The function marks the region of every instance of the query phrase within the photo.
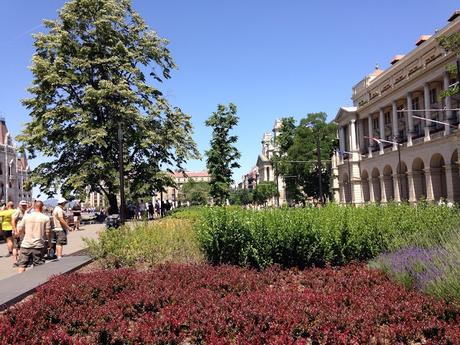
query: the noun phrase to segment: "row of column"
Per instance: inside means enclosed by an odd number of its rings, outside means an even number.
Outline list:
[[[356,119],[351,119],[348,124],[348,135],[349,149],[351,153],[353,153],[357,152],[358,148],[357,140],[356,123]],[[346,141],[345,134],[345,128],[346,127],[342,126],[339,129],[339,145],[341,152],[345,152],[346,150],[345,139]],[[342,161],[342,159],[339,160]]]
[[[407,146],[412,146],[412,137],[414,133],[414,120],[413,116],[414,114],[412,92],[409,92],[406,97],[408,130],[407,133]],[[423,88],[424,100],[424,118],[431,120],[431,112],[430,91],[429,84],[425,83]],[[392,108],[392,135],[394,139],[398,139],[399,135],[397,101],[393,100],[391,104]],[[385,139],[385,133],[384,110],[382,107],[379,111],[379,130],[380,134],[379,139]],[[452,105],[451,96],[445,97],[446,116],[448,120],[452,120]],[[430,140],[430,122],[421,120],[424,125],[425,131],[424,136],[426,141]],[[373,137],[373,118],[372,114],[368,114],[368,131],[370,137]],[[446,72],[443,77],[443,86],[444,90],[448,89],[450,84],[450,79],[448,73]],[[372,147],[373,141],[369,138],[369,155],[372,156]],[[446,124],[445,127],[445,131],[446,135],[450,133],[450,126]],[[397,144],[395,142],[392,149],[397,150]],[[380,144],[380,154],[383,154],[383,148]],[[421,115],[421,111],[417,113]],[[392,139],[391,141],[397,141]]]
[[[388,202],[390,199],[396,202],[405,201],[414,202],[419,201],[421,197],[425,197],[427,201],[432,201],[437,200],[441,197],[445,197],[450,201],[456,201],[455,189],[460,187],[455,185],[455,180],[459,177],[453,175],[453,168],[451,164],[444,166],[444,171],[440,168],[428,168],[421,171],[410,171],[401,174],[401,178],[396,174],[369,178],[369,180],[362,180],[362,183],[368,183],[369,199],[370,202]],[[380,201],[376,198],[374,187],[378,182],[380,189]],[[445,178],[446,191],[442,190],[442,179]],[[345,190],[342,191],[343,201],[345,203]],[[393,187],[393,198],[388,194],[391,194],[390,187]],[[441,189],[434,190],[435,185]],[[400,179],[401,181],[401,191],[400,188]],[[407,186],[405,180],[407,177]],[[408,200],[405,199],[408,195]]]

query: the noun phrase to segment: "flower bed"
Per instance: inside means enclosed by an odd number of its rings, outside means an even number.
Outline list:
[[[431,246],[427,242],[425,247],[409,246],[396,251],[379,255],[369,266],[383,270],[388,276],[400,283],[404,284],[407,288],[411,288],[428,293],[440,298],[460,304],[460,233],[458,229],[449,233],[444,240],[438,244],[435,240]]]
[[[368,269],[361,265],[350,265],[340,268],[319,268],[302,271],[271,269],[261,272],[229,266],[216,267],[205,265],[170,265],[157,266],[151,270],[142,272],[128,269],[105,271],[89,274],[75,274],[55,278],[39,290],[32,299],[0,315],[0,344],[53,344],[133,344],[138,343],[161,344],[424,344],[457,344],[460,337],[460,310],[419,293],[406,291],[402,286],[394,284],[378,271]]]

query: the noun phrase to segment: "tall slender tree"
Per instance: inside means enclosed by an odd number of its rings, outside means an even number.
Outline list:
[[[197,158],[199,154],[191,137],[192,129],[190,117],[178,108],[172,107],[154,84],[170,78],[170,74],[175,65],[167,48],[167,41],[156,34],[133,9],[130,0],[70,0],[61,8],[57,20],[44,20],[47,32],[34,35],[35,53],[32,61],[33,85],[28,89],[32,96],[22,102],[30,112],[31,120],[18,138],[34,158],[38,151],[50,159],[32,171],[31,182],[49,195],[55,194],[57,185],[63,195],[90,186],[91,191],[103,193],[108,199],[112,212],[116,212],[118,185],[117,175],[119,166],[117,128],[120,123],[123,131],[125,165],[125,177],[131,189],[150,195],[161,181],[157,176],[162,166],[175,166],[180,169],[188,158]]]
[[[216,111],[208,118],[205,124],[213,129],[210,149],[206,151],[207,161],[207,168],[211,176],[211,187],[210,192],[216,204],[222,205],[229,196],[230,190],[230,186],[232,182],[232,169],[240,167],[237,161],[240,157],[240,153],[234,145],[237,141],[237,136],[230,134],[230,130],[237,125],[239,119],[236,115],[237,111],[237,106],[230,102],[229,107],[219,104]]]

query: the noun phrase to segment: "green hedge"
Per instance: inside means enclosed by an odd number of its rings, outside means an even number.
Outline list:
[[[416,243],[423,246],[424,241],[431,244],[443,235],[445,231],[460,224],[459,210],[443,206],[429,205],[414,206],[391,204],[384,206],[346,207],[331,204],[322,208],[298,209],[274,209],[259,211],[254,211],[237,208],[213,208],[203,209],[201,219],[198,223],[198,235],[201,246],[208,260],[215,264],[225,263],[263,268],[273,264],[279,264],[285,267],[293,267],[322,266],[326,264],[340,265],[356,260],[368,260],[385,251],[392,250]]]

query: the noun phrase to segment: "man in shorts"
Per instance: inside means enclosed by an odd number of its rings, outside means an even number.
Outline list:
[[[43,201],[36,200],[34,206],[34,212],[29,214],[25,214],[22,220],[18,225],[19,232],[23,239],[21,245],[21,251],[18,263],[18,272],[21,273],[25,271],[27,267],[31,265],[36,266],[44,263],[43,254],[44,256],[45,245],[46,241],[50,242],[51,234],[51,226],[49,217],[42,213],[43,207]]]
[[[54,227],[53,232],[53,236],[55,237],[56,245],[56,254],[58,260],[62,258],[63,246],[67,244],[67,234],[69,230],[70,232],[70,227],[66,221],[65,213],[64,208],[67,202],[67,200],[61,197],[58,201],[58,205],[54,209],[52,214]]]
[[[6,205],[5,209],[1,211],[0,212],[0,216],[2,220],[1,227],[2,229],[7,242],[8,254],[4,257],[11,257],[13,254],[13,237],[12,216],[15,211],[14,208],[14,203],[10,200]]]
[[[26,211],[27,211],[28,205],[27,201],[23,200],[19,202],[19,206],[18,207],[13,214],[12,218],[13,238],[14,245],[13,250],[13,257],[16,264],[17,264],[22,239],[19,233],[18,226],[19,222],[22,221]]]

